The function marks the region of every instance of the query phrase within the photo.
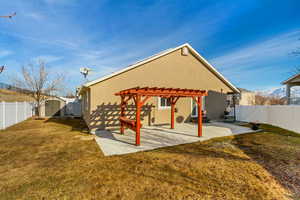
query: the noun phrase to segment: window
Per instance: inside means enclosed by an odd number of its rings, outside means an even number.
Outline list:
[[[198,115],[198,107],[196,102],[192,99],[191,98],[192,103],[191,101],[192,106],[192,110],[191,115],[193,117],[197,117]],[[203,95],[202,100],[202,110],[205,110],[205,98]]]
[[[170,103],[170,99],[169,98],[165,98],[159,97],[158,100],[158,108],[161,109],[166,109],[170,108],[171,104]]]

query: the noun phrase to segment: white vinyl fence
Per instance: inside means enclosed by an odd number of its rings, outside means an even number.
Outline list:
[[[30,117],[32,117],[33,113],[33,109],[34,107],[33,103],[27,102],[0,102],[0,130],[3,129],[4,129],[15,124],[23,121]]]
[[[66,115],[81,116],[81,102],[78,100],[75,100],[71,101],[66,101],[66,106],[65,113]]]
[[[238,121],[252,122],[256,122],[269,124],[281,127],[295,132],[300,133],[300,106],[298,105],[271,105],[269,106],[237,106],[236,109],[236,116]]]

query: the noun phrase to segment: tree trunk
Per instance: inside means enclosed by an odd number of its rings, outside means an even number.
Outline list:
[[[36,100],[37,105],[36,109],[36,113],[38,117],[41,117],[41,100],[42,99],[38,98]]]

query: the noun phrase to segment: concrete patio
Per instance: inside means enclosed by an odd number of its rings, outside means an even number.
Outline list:
[[[97,143],[103,152],[105,156],[124,154],[132,153],[142,151],[154,149],[162,147],[171,146],[188,143],[207,140],[212,138],[239,134],[253,132],[250,128],[235,125],[227,123],[217,122],[211,122],[203,125],[203,137],[197,137],[197,125],[193,124],[176,124],[174,129],[170,129],[170,125],[158,126],[146,126],[141,129],[141,146],[135,146],[135,132],[128,129],[127,128],[124,135],[119,134],[119,131],[109,131],[105,130],[101,131],[97,131],[95,139]]]

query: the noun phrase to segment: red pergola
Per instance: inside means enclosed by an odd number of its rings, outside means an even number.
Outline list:
[[[207,91],[205,90],[182,89],[178,88],[169,88],[145,87],[141,88],[137,87],[136,88],[132,88],[120,91],[114,95],[121,96],[121,111],[119,121],[120,119],[120,134],[124,134],[125,127],[132,129],[136,132],[136,146],[140,145],[140,135],[141,121],[140,123],[141,108],[150,97],[161,97],[170,99],[171,109],[171,129],[174,129],[174,121],[175,105],[179,98],[184,97],[191,97],[197,103],[198,109],[198,137],[202,136],[202,96],[207,96]],[[125,109],[128,101],[133,99],[135,103],[136,109],[136,116],[135,121],[130,119],[126,118],[125,113]]]

